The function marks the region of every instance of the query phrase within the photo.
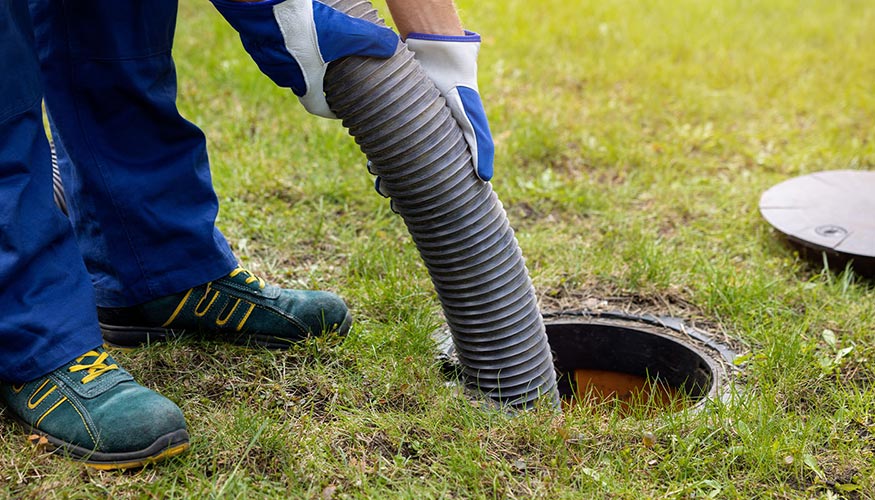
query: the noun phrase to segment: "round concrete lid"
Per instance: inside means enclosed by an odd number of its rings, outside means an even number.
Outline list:
[[[875,274],[875,201],[875,171],[840,170],[815,173],[788,180],[768,189],[760,199],[760,211],[766,221],[788,237],[792,242],[814,251],[814,258],[825,252],[833,264],[842,265],[851,261],[856,272],[870,276]]]

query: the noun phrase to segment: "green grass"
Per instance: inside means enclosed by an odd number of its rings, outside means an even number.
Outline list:
[[[872,282],[801,260],[759,216],[756,205],[762,191],[788,178],[825,169],[872,169],[875,162],[875,45],[872,41],[875,7],[870,1],[768,0],[561,2],[459,0],[465,24],[483,34],[480,80],[497,145],[495,188],[508,211],[545,309],[607,299],[609,304],[677,315],[727,337],[746,360],[737,397],[698,413],[684,412],[655,419],[620,418],[615,413],[579,411],[558,417],[545,409],[510,418],[478,408],[447,386],[434,359],[429,334],[441,324],[440,307],[418,255],[400,219],[375,192],[362,155],[339,123],[308,116],[293,97],[258,73],[231,30],[206,2],[183,3],[175,51],[181,80],[180,108],[207,132],[221,208],[219,224],[246,267],[283,286],[328,288],[343,295],[358,319],[348,339],[319,339],[283,353],[195,343],[178,343],[118,354],[119,360],[144,383],[177,401],[186,413],[193,438],[192,452],[161,466],[124,474],[95,472],[30,449],[12,423],[0,420],[0,496],[19,497],[251,498],[264,497],[357,498],[875,498],[875,289]],[[657,436],[652,448],[641,443],[647,431]]]

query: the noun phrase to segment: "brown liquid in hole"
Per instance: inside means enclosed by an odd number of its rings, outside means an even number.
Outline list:
[[[630,414],[636,409],[643,409],[648,413],[654,413],[658,411],[675,411],[685,406],[685,399],[682,393],[676,388],[669,386],[663,382],[641,376],[612,371],[588,369],[575,369],[574,374],[574,382],[575,394],[569,405],[595,407],[607,403],[614,403],[618,405],[621,413],[625,415]]]

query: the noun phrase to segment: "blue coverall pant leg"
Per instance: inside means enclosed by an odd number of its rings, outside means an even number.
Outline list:
[[[75,233],[94,285],[99,306],[126,307],[181,291],[227,275],[238,265],[227,243],[215,225],[218,202],[212,186],[204,134],[180,115],[176,107],[177,79],[171,53],[177,13],[177,0],[29,0],[42,70],[45,97]]]
[[[3,0],[0,4],[0,143],[0,380],[11,382],[27,382],[47,373],[102,343],[97,321],[93,289],[69,222],[54,204],[49,146],[43,125],[41,106],[42,93],[38,63],[26,0]]]

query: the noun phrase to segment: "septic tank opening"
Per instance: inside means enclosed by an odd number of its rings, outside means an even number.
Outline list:
[[[592,317],[549,321],[545,325],[558,376],[558,390],[567,406],[572,405],[591,406],[605,404],[617,404],[622,413],[674,411],[687,407],[693,407],[717,395],[718,389],[726,378],[726,370],[714,356],[676,334],[669,334],[666,327],[638,321]]]
[[[684,408],[697,409],[708,401],[727,396],[731,372],[737,369],[733,363],[736,354],[723,344],[677,318],[647,315],[634,315],[621,312],[578,312],[544,313],[546,334],[553,354],[559,392],[567,411],[575,405],[597,406],[617,404],[622,414],[649,415],[680,410]],[[441,357],[449,373],[460,376],[460,365],[450,338],[445,336],[440,347]]]

